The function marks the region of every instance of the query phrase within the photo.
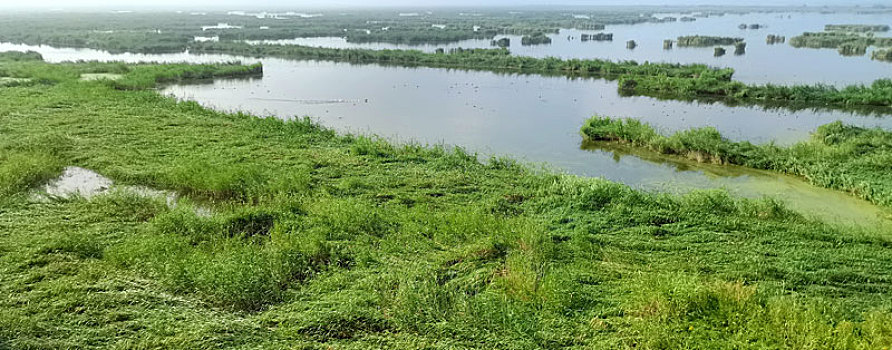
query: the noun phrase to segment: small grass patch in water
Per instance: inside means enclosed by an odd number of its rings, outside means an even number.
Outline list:
[[[592,117],[581,129],[582,137],[588,140],[625,142],[660,153],[679,156],[706,163],[739,165],[759,169],[772,170],[802,176],[814,185],[845,191],[859,197],[887,207],[892,206],[892,181],[889,177],[888,166],[892,160],[892,133],[878,128],[865,128],[843,125],[840,121],[819,127],[810,140],[801,142],[789,147],[780,147],[774,144],[756,145],[749,142],[736,142],[726,139],[713,127],[696,128],[664,136],[650,126],[633,119],[614,119],[602,117]]]

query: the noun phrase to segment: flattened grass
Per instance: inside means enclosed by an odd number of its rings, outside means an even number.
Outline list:
[[[5,164],[12,193],[25,193],[64,164],[91,168],[121,183],[176,190],[187,195],[172,208],[163,200],[116,192],[87,199],[36,202],[15,194],[0,204],[0,294],[0,345],[12,348],[47,347],[74,348],[507,348],[806,348],[810,347],[865,348],[889,346],[892,241],[887,233],[830,226],[802,218],[772,200],[739,200],[719,190],[680,195],[644,193],[607,181],[535,172],[504,159],[485,162],[458,148],[395,145],[367,137],[340,135],[304,120],[289,122],[212,111],[145,91],[118,90],[104,82],[84,82],[71,78],[49,86],[5,88],[0,110],[0,150],[6,154],[41,151],[49,156],[39,172],[21,171],[39,157],[17,156]],[[209,217],[191,210],[196,202],[211,209]]]

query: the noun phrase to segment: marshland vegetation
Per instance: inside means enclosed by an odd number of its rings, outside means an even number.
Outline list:
[[[739,199],[720,189],[673,194],[642,191],[604,180],[560,174],[500,157],[484,157],[457,146],[404,144],[373,136],[337,133],[307,118],[288,121],[214,110],[157,94],[158,85],[219,77],[260,77],[264,65],[208,64],[43,63],[39,52],[0,53],[0,273],[0,348],[502,348],[507,349],[596,348],[882,348],[892,346],[892,272],[889,228],[824,222],[793,211],[776,199]],[[216,30],[222,42],[187,43],[192,25],[223,22],[221,14],[183,16],[151,35],[158,24],[138,14],[102,14],[114,19],[84,40],[83,25],[62,14],[53,14],[58,32],[43,36],[4,27],[22,20],[0,21],[0,40],[69,43],[73,46],[152,52],[189,48],[192,52],[309,60],[617,79],[619,92],[678,99],[716,98],[724,102],[805,108],[876,107],[884,116],[892,105],[892,81],[882,78],[868,85],[839,88],[822,85],[755,85],[733,81],[734,70],[701,65],[582,59],[516,57],[505,49],[442,49],[436,52],[327,49],[276,45],[250,45],[232,40],[329,34],[347,22],[306,13],[315,33],[286,19],[256,21],[251,15],[226,15],[226,21],[242,28]],[[595,117],[581,131],[586,141],[617,142],[706,163],[743,166],[792,174],[818,186],[844,191],[892,209],[892,131],[833,123],[818,128],[810,139],[786,146],[733,141],[712,127],[696,128],[668,135],[639,121]],[[409,26],[382,30],[394,13],[350,14],[350,41],[434,42],[472,36],[490,40],[494,32],[553,33],[547,28],[580,27],[602,30],[603,16],[515,14],[510,26],[499,26],[500,16],[483,11],[431,28],[431,15],[408,13],[395,21]],[[93,198],[36,196],[69,165],[92,169],[124,185],[176,192],[175,201],[115,189]],[[615,20],[641,21],[639,10]],[[379,27],[367,33],[358,19]],[[892,56],[888,50],[874,50],[873,55]],[[98,74],[116,79],[84,80]],[[135,32],[117,35],[121,27]]]
[[[0,64],[24,78],[51,78],[42,86],[2,88],[0,128],[0,228],[0,293],[0,340],[7,347],[261,347],[421,348],[430,346],[466,348],[547,348],[578,347],[665,348],[762,346],[772,348],[887,346],[892,332],[887,291],[892,285],[888,236],[879,231],[835,226],[808,219],[771,200],[737,200],[721,190],[678,195],[640,192],[619,184],[534,170],[503,157],[483,161],[460,148],[395,144],[375,137],[339,134],[306,120],[288,121],[215,111],[159,95],[142,82],[164,81],[171,71],[194,71],[183,66],[102,63],[50,64],[29,60]],[[33,201],[31,194],[70,164],[92,169],[121,183],[178,191],[186,197],[173,209],[160,199],[113,191],[98,197]],[[80,81],[80,73],[121,73],[118,81]],[[211,76],[251,71],[256,68],[219,65],[194,70],[221,69]],[[192,200],[214,208],[209,217],[195,213]],[[133,89],[118,89],[119,81],[137,81]],[[843,129],[840,143],[861,131]],[[872,130],[863,139],[878,142]],[[879,164],[881,155],[862,165]]]
[[[892,207],[892,178],[888,173],[889,159],[892,159],[892,132],[876,128],[865,128],[843,125],[840,121],[819,127],[810,139],[785,147],[770,144],[758,145],[748,142],[735,142],[724,137],[713,127],[696,128],[664,136],[651,126],[634,119],[614,119],[602,117],[592,117],[582,128],[581,133],[586,140],[623,142],[664,154],[676,155],[700,162],[736,165],[775,171],[801,176],[814,185],[844,191],[886,207]]]
[[[772,45],[786,42],[786,37],[784,36],[773,34],[769,34],[766,38],[766,43],[770,45]]]
[[[677,45],[680,47],[708,47],[722,45],[734,45],[745,40],[742,38],[707,36],[695,35],[693,36],[682,36],[677,38]]]
[[[865,55],[869,47],[877,47],[878,49],[892,47],[892,38],[875,36],[875,32],[884,32],[889,30],[889,26],[883,25],[826,25],[825,32],[817,33],[806,32],[801,35],[792,38],[790,44],[795,47],[822,48],[836,48],[841,55],[846,56],[861,56]],[[872,59],[883,61],[883,59],[876,59],[877,55],[872,55]]]
[[[750,85],[724,78],[724,75],[717,76],[708,71],[694,78],[680,78],[664,76],[624,76],[619,79],[619,89],[625,94],[634,94],[680,98],[710,97],[727,98],[744,101],[780,101],[797,104],[832,106],[842,107],[871,106],[886,108],[892,107],[892,79],[879,79],[868,85],[855,85],[842,88],[826,85],[804,85],[788,86],[768,84],[762,85]]]
[[[881,61],[892,62],[892,49],[877,49],[871,53],[871,58],[874,60]]]
[[[147,53],[180,52],[187,50],[195,43],[195,37],[213,36],[224,42],[251,40],[272,40],[321,37],[343,37],[350,43],[441,44],[470,39],[490,40],[499,34],[528,35],[557,33],[560,28],[577,28],[587,30],[603,30],[605,25],[645,23],[654,19],[649,15],[653,10],[618,9],[613,11],[594,11],[582,17],[567,16],[564,12],[543,10],[520,13],[483,9],[471,14],[456,10],[440,10],[435,12],[401,13],[394,11],[368,9],[347,11],[323,11],[306,14],[265,12],[246,12],[152,13],[89,13],[89,21],[84,21],[85,14],[57,12],[35,14],[26,12],[0,15],[0,41],[40,45],[99,49],[114,52],[136,52]],[[209,26],[217,23],[227,23],[225,27]]]
[[[521,42],[523,46],[536,45],[551,44],[552,40],[550,37],[543,32],[539,32],[528,35],[525,35],[521,38]]]
[[[878,37],[867,35],[854,33],[840,32],[822,32],[818,33],[806,32],[801,35],[791,38],[790,43],[793,47],[822,48],[837,48],[841,45],[846,44],[856,44],[864,46],[870,46],[887,47],[892,46],[892,38],[886,37]]]
[[[585,34],[581,34],[580,38],[582,42],[591,41],[612,41],[613,39],[613,34],[611,33],[603,33],[587,34],[583,33]]]
[[[841,25],[827,24],[824,30],[828,32],[834,31],[843,32],[854,32],[858,33],[871,32],[886,32],[891,28],[887,25],[875,25],[853,24],[845,24]]]

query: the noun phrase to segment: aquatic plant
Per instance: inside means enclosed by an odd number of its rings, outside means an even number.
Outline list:
[[[526,35],[521,38],[521,44],[525,46],[536,45],[551,44],[552,39],[544,33],[540,32],[529,35]]]
[[[493,40],[491,43],[491,46],[495,46],[499,47],[504,48],[510,47],[510,38],[501,38],[497,40]]]
[[[845,24],[841,25],[827,24],[824,30],[830,32],[830,31],[847,32],[854,32],[858,33],[871,32],[884,32],[889,31],[890,27],[887,25],[874,25],[852,24]]]
[[[892,49],[887,49],[885,50],[876,50],[871,53],[871,59],[879,61],[892,62]]]
[[[819,127],[810,140],[801,142],[789,147],[780,147],[774,144],[756,145],[749,142],[736,142],[726,139],[713,127],[696,128],[664,136],[650,126],[633,119],[614,119],[596,116],[588,120],[582,128],[581,133],[586,140],[623,142],[664,154],[678,156],[704,163],[739,165],[759,169],[771,170],[801,176],[814,185],[840,190],[884,206],[892,207],[892,183],[888,176],[888,162],[892,157],[892,132],[877,128],[866,128],[844,125],[839,121]]]
[[[806,32],[799,36],[791,38],[790,45],[797,48],[807,47],[808,48],[833,48],[838,49],[844,45],[851,47],[869,47],[873,46],[880,47],[887,47],[892,46],[892,38],[886,37],[878,37],[860,34],[843,32],[830,32],[814,33]]]
[[[741,38],[724,37],[708,36],[701,36],[697,35],[695,36],[682,36],[677,38],[677,45],[680,47],[707,47],[721,45],[733,45],[744,40]]]
[[[366,63],[489,70],[502,71],[515,71],[527,73],[552,73],[572,75],[597,75],[610,77],[622,74],[638,75],[643,74],[693,77],[708,71],[730,81],[733,69],[719,69],[700,64],[640,63],[633,61],[618,62],[598,59],[579,59],[539,58],[511,55],[507,49],[455,49],[446,54],[426,53],[419,51],[347,49],[320,48],[290,45],[250,45],[242,43],[201,43],[193,47],[193,51],[199,53],[222,53],[238,55],[277,57],[293,59],[315,59]]]
[[[766,43],[770,45],[772,45],[780,43],[785,43],[786,39],[785,36],[782,36],[773,34],[769,34],[766,38]]]
[[[842,88],[825,85],[807,85],[785,86],[768,84],[764,85],[748,85],[740,82],[720,79],[710,74],[704,74],[695,78],[679,78],[664,76],[624,76],[619,79],[619,89],[621,93],[666,96],[679,98],[692,97],[719,97],[750,101],[783,101],[791,103],[804,103],[813,105],[836,106],[865,106],[892,107],[892,79],[879,79],[869,85],[854,85]],[[632,80],[635,84],[627,84]]]
[[[612,41],[613,39],[613,34],[611,33],[597,33],[595,34],[581,34],[581,41],[585,42],[590,41]]]

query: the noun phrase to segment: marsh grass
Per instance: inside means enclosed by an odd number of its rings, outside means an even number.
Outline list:
[[[892,79],[879,79],[868,85],[853,85],[842,88],[826,85],[805,85],[785,86],[768,84],[764,85],[749,85],[736,81],[724,80],[705,74],[695,78],[679,78],[663,76],[623,76],[619,78],[619,89],[622,94],[633,94],[671,98],[686,98],[709,97],[756,102],[784,102],[794,104],[816,105],[842,107],[871,106],[881,108],[884,114],[892,104]]]
[[[723,137],[716,129],[709,127],[691,129],[665,136],[657,132],[653,127],[631,119],[623,120],[599,117],[592,117],[580,130],[585,139],[597,141],[612,141],[625,142],[663,154],[674,155],[705,163],[731,164],[776,171],[802,176],[815,185],[845,191],[880,205],[892,206],[892,189],[887,167],[892,157],[890,143],[892,136],[887,131],[877,128],[865,128],[843,125],[840,121],[820,126],[808,141],[800,142],[789,147],[780,147],[771,143],[763,145],[755,145],[749,142],[734,142]]]
[[[64,164],[56,157],[50,153],[38,151],[0,151],[0,196],[8,196],[13,195],[42,184],[61,173]]]
[[[176,65],[146,65],[136,66],[120,78],[107,82],[118,89],[143,89],[152,88],[160,84],[188,80],[196,80],[225,77],[262,76],[263,69],[261,64],[243,65],[237,61],[232,63],[197,65],[182,64]]]
[[[892,288],[891,241],[886,232],[829,225],[806,219],[773,200],[738,200],[724,191],[702,191],[680,196],[642,192],[614,183],[532,170],[508,159],[479,160],[476,154],[455,147],[392,144],[371,136],[341,135],[305,120],[285,121],[218,112],[141,90],[119,90],[105,82],[78,82],[78,65],[60,66],[67,80],[45,86],[6,88],[0,103],[0,145],[5,192],[0,203],[0,325],[0,340],[9,348],[447,348],[815,348],[875,348],[890,345],[888,291]],[[114,191],[99,196],[34,202],[22,195],[58,172],[63,165],[86,166],[121,183],[175,190],[187,196],[171,207],[163,200]],[[826,153],[843,158],[887,137],[880,132],[839,126],[821,131]],[[666,145],[692,146],[725,159],[732,155],[713,131],[684,136]],[[591,127],[647,143],[658,136],[639,123],[614,124],[602,120]],[[855,162],[882,164],[882,153]],[[212,207],[208,215],[195,211],[196,203]]]

